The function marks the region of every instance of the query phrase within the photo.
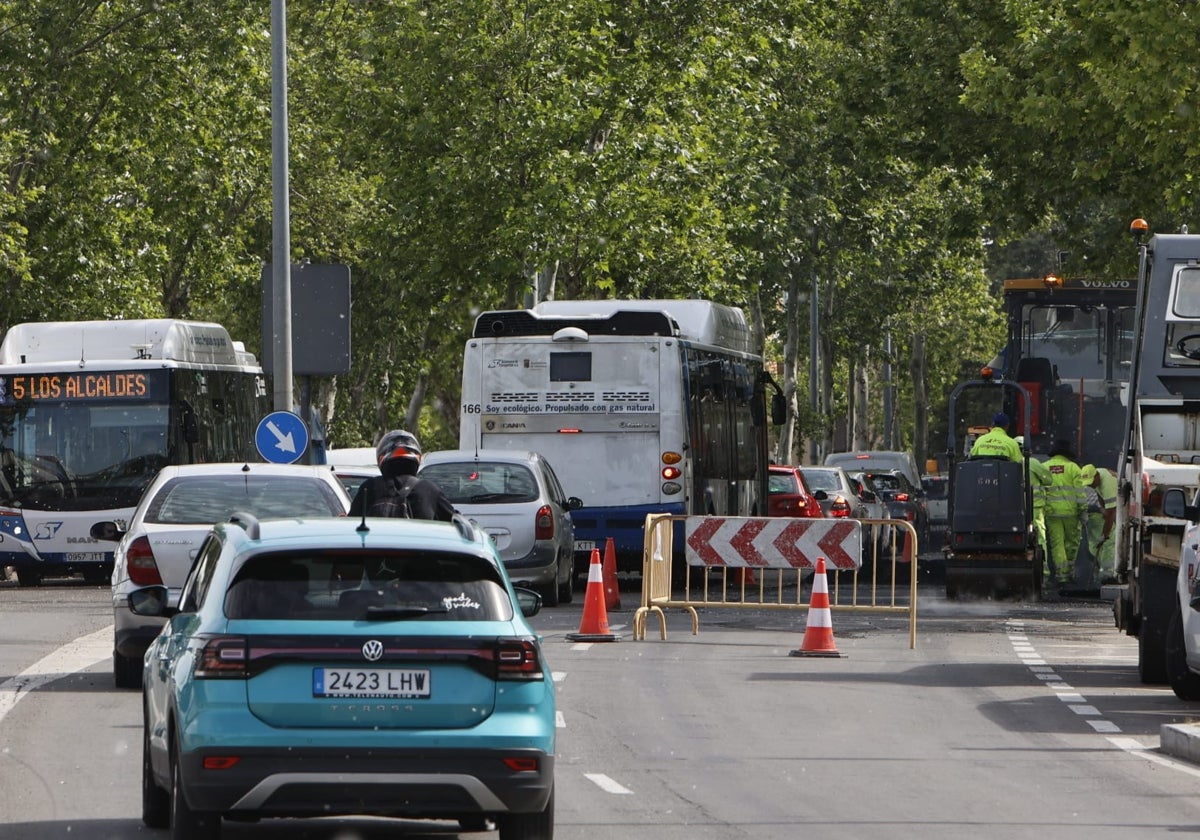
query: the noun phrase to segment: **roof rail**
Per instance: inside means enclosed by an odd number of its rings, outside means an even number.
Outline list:
[[[228,522],[239,526],[243,528],[250,539],[258,540],[260,537],[260,524],[258,519],[251,513],[244,511],[238,511],[231,515]]]

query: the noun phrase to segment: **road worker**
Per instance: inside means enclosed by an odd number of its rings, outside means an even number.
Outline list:
[[[1052,570],[1049,566],[1049,552],[1046,534],[1045,514],[1047,490],[1052,483],[1052,477],[1047,467],[1038,458],[1030,457],[1029,462],[1029,478],[1032,489],[1033,521],[1038,545],[1042,549],[1043,561],[1046,565],[1045,569],[1046,575],[1052,575]],[[1015,440],[1020,447],[1024,449],[1024,436],[1017,436]]]
[[[1098,494],[1101,511],[1089,512],[1086,529],[1090,553],[1096,578],[1101,584],[1115,581],[1115,551],[1113,538],[1117,501],[1118,480],[1115,474],[1109,469],[1088,464],[1081,468],[1081,485],[1092,488]]]
[[[994,415],[992,427],[988,432],[978,438],[971,448],[970,457],[975,458],[1000,458],[1018,462],[1024,461],[1020,446],[1009,436],[1008,429],[1010,422],[1009,416],[1002,411]]]
[[[1082,526],[1087,508],[1086,497],[1081,482],[1081,471],[1075,460],[1074,452],[1069,441],[1061,440],[1056,442],[1045,465],[1053,481],[1046,489],[1045,521],[1053,581],[1061,586],[1074,583],[1075,559],[1081,542]]]

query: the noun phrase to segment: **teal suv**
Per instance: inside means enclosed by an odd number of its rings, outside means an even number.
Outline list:
[[[351,815],[458,820],[464,830],[487,830],[494,824],[503,840],[550,840],[554,832],[555,696],[538,638],[525,619],[541,609],[537,593],[513,588],[487,535],[459,516],[452,524],[398,519],[321,518],[261,521],[239,513],[206,536],[175,608],[164,586],[148,586],[129,593],[130,610],[169,619],[146,653],[143,677],[143,821],[152,828],[170,828],[172,838],[219,838],[223,820]]]

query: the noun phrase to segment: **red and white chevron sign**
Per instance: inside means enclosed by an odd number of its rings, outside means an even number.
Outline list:
[[[857,520],[730,517],[688,517],[685,521],[686,563],[693,566],[755,567],[766,568],[815,568],[818,558],[825,558],[827,566],[845,570],[857,569],[861,564],[861,525]]]

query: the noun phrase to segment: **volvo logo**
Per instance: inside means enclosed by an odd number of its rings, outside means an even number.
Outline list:
[[[380,660],[384,652],[384,647],[382,642],[372,639],[363,644],[362,648],[362,652],[365,659],[372,662]]]

